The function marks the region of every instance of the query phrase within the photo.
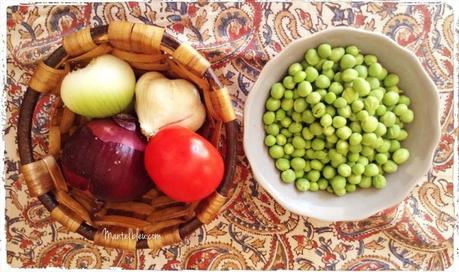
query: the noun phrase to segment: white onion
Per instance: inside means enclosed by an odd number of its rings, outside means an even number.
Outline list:
[[[98,118],[112,116],[121,112],[130,104],[133,98],[136,82],[134,72],[127,62],[111,55],[103,55],[92,60],[86,67],[72,72],[65,76],[61,86],[61,97],[65,105],[71,110],[76,113],[87,117]]]

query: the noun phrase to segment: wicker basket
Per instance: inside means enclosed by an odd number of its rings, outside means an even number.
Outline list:
[[[179,242],[199,227],[213,220],[225,202],[233,178],[236,158],[236,141],[237,125],[233,108],[227,90],[220,82],[211,68],[209,62],[188,44],[180,43],[157,26],[119,21],[107,25],[84,29],[64,37],[62,45],[46,59],[40,63],[30,81],[21,106],[18,127],[18,144],[21,163],[21,171],[27,184],[30,196],[37,197],[50,212],[51,216],[71,231],[76,232],[102,246],[131,250],[147,248],[156,249]],[[101,202],[82,192],[77,189],[68,187],[56,161],[65,138],[87,120],[72,112],[61,104],[52,115],[52,125],[49,131],[49,146],[48,155],[42,158],[34,158],[33,151],[31,129],[34,109],[41,94],[49,92],[59,95],[60,84],[63,76],[73,68],[83,65],[93,58],[106,53],[110,53],[129,62],[137,74],[152,70],[161,71],[172,77],[184,78],[194,82],[200,88],[207,110],[207,125],[211,124],[212,130],[208,138],[216,147],[220,141],[225,141],[225,170],[222,182],[217,191],[201,202],[188,204],[176,202],[154,189],[147,193],[139,200],[121,203]],[[121,235],[107,235],[107,230],[114,234]],[[226,129],[222,136],[222,127]]]

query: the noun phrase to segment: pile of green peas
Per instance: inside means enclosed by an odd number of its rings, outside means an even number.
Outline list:
[[[386,70],[379,62],[375,55],[363,55],[355,45],[334,48],[329,44],[324,43],[317,47],[307,50],[302,61],[289,66],[288,73],[281,82],[274,83],[265,104],[266,111],[262,117],[266,134],[264,142],[280,173],[281,180],[286,183],[294,183],[298,191],[325,191],[341,196],[355,191],[359,188],[384,188],[387,182],[384,175],[396,172],[398,166],[407,161],[410,155],[408,150],[401,147],[401,143],[409,136],[404,128],[405,124],[413,122],[414,112],[409,108],[411,101],[398,87],[399,76]]]

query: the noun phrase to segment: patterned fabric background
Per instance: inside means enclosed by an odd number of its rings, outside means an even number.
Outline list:
[[[18,6],[7,8],[7,124],[5,130],[6,154],[6,194],[7,258],[13,267],[39,267],[54,266],[72,268],[103,268],[116,267],[146,269],[236,269],[419,270],[441,270],[452,265],[454,216],[453,197],[453,144],[456,138],[453,116],[453,9],[445,4],[360,3],[258,3],[254,1],[243,3],[163,3],[156,1],[152,4],[102,4],[98,3],[76,6]],[[408,198],[398,206],[359,222],[338,222],[330,224],[287,212],[275,202],[254,180],[240,144],[234,193],[219,217],[210,224],[198,230],[181,244],[154,251],[145,250],[134,253],[94,246],[76,234],[70,233],[49,218],[49,214],[37,199],[28,197],[27,189],[19,172],[16,131],[19,107],[29,79],[37,61],[52,52],[60,42],[61,36],[85,26],[103,24],[119,19],[156,24],[166,27],[168,32],[190,42],[209,58],[224,84],[229,87],[240,121],[245,99],[264,64],[291,41],[324,29],[347,25],[385,34],[416,54],[437,86],[441,100],[442,137],[435,154],[430,172]],[[52,96],[45,96],[40,100],[33,126],[37,153],[45,153],[47,148],[46,136],[49,124],[47,110],[54,100]]]

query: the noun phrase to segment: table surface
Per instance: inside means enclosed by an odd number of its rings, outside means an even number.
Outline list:
[[[446,4],[358,3],[257,3],[253,1],[242,3],[162,3],[158,1],[153,4],[132,3],[126,4],[91,4],[76,6],[23,6],[9,7],[7,11],[7,82],[5,143],[7,250],[7,261],[14,267],[37,267],[54,266],[72,268],[103,268],[116,267],[146,269],[241,269],[412,270],[441,270],[453,264],[453,230],[454,224],[453,187],[453,144],[456,139],[453,110],[453,9]],[[207,56],[231,94],[241,122],[244,102],[263,65],[291,41],[324,29],[345,25],[385,34],[416,54],[437,86],[441,102],[441,141],[437,148],[431,169],[408,198],[399,205],[362,221],[328,223],[290,213],[278,205],[257,183],[253,178],[241,145],[242,131],[239,135],[239,150],[234,192],[218,218],[200,229],[180,244],[163,248],[159,251],[143,250],[136,253],[98,247],[49,219],[49,214],[36,198],[29,197],[23,178],[18,172],[19,167],[16,131],[19,107],[29,79],[37,61],[50,53],[59,45],[62,35],[88,25],[93,26],[120,19],[164,25],[167,31],[182,40],[187,40]],[[40,100],[34,124],[36,153],[44,152],[49,124],[45,109],[53,99],[48,96]]]

